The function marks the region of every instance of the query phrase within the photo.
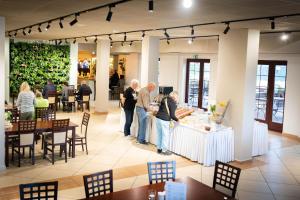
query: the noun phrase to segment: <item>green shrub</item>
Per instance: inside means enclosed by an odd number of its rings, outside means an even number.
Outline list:
[[[58,87],[59,90],[62,83],[69,80],[70,60],[70,47],[68,46],[53,45],[40,43],[29,43],[21,42],[15,43],[11,41],[10,44],[10,90],[12,94],[18,94],[20,85],[23,81],[27,81],[32,89],[41,89],[47,83],[47,79],[51,79]]]

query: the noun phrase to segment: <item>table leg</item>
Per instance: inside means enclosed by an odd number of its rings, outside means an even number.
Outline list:
[[[9,150],[8,137],[9,136],[5,135],[5,163],[6,167],[9,167]]]
[[[72,130],[72,158],[75,158],[75,138],[76,136],[75,131],[75,127],[73,127]]]

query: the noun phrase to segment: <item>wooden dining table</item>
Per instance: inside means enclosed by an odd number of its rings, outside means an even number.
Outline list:
[[[187,194],[186,200],[215,200],[234,199],[218,191],[217,191],[210,187],[190,177],[186,177],[184,178],[176,179],[176,183],[177,182],[185,183],[187,186],[187,190],[186,194]],[[146,200],[148,199],[148,195],[150,190],[154,190],[157,192],[164,191],[164,183],[156,183],[158,184],[147,185],[135,188],[124,190],[103,195],[97,197],[87,198],[83,198],[86,200]]]
[[[8,149],[9,141],[9,136],[16,135],[18,132],[18,123],[12,123],[12,127],[8,128],[5,129],[5,163],[7,168],[9,165],[9,147]],[[36,131],[43,132],[51,132],[52,130],[52,121],[50,120],[46,121],[37,121],[36,126]],[[78,127],[78,125],[70,121],[69,124],[68,131],[69,129],[72,133],[72,158],[76,157],[75,156],[75,143],[76,131],[76,127]]]

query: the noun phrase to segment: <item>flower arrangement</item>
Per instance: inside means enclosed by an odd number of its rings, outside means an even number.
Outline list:
[[[228,102],[222,101],[218,103],[213,105],[210,105],[210,111],[212,114],[211,119],[217,123],[217,124],[221,124],[225,115],[226,109],[227,111]]]
[[[7,121],[11,121],[12,119],[12,115],[11,111],[7,111],[6,113],[5,111],[5,120]]]

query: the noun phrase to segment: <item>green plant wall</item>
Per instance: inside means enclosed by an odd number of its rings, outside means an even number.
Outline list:
[[[27,81],[32,89],[41,89],[46,83],[48,79],[51,79],[58,87],[59,90],[62,83],[69,80],[70,60],[70,47],[68,46],[53,45],[40,43],[27,43],[21,42],[15,43],[11,41],[10,44],[10,89],[12,94],[18,94],[20,85],[23,81]]]

